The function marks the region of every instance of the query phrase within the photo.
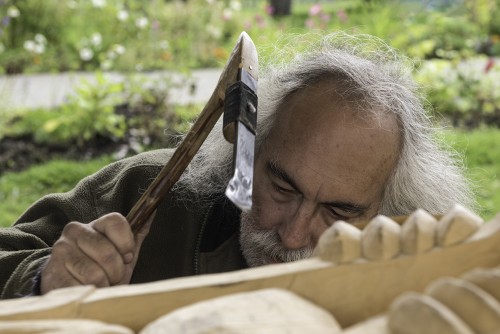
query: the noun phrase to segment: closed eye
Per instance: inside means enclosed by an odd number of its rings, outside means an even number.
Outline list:
[[[280,193],[284,193],[288,194],[292,193],[296,193],[295,189],[286,188],[279,185],[274,182],[271,182],[272,186],[274,190]]]
[[[333,218],[347,221],[347,220],[355,218],[361,215],[365,210],[359,207],[342,207],[329,205],[325,205],[328,211]]]

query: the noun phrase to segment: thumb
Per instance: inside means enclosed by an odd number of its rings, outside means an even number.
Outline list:
[[[135,235],[136,249],[136,253],[139,251],[143,241],[149,233],[151,225],[155,218],[157,211],[156,209],[151,215],[144,225],[137,231]]]
[[[131,262],[126,265],[126,270],[124,275],[122,279],[118,284],[129,284],[136,264],[139,258],[139,255],[142,244],[148,234],[153,221],[156,215],[156,209],[151,215],[151,216],[141,228],[136,232],[135,237],[135,241],[134,256]]]

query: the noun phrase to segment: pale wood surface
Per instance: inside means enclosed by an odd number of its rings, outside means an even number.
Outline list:
[[[423,291],[430,282],[442,276],[458,276],[465,272],[478,267],[491,268],[500,265],[500,216],[483,226],[478,233],[483,239],[471,238],[472,241],[443,248],[436,248],[427,253],[411,256],[402,256],[392,260],[357,263],[345,265],[334,265],[316,258],[285,264],[280,264],[228,273],[175,279],[145,284],[98,289],[83,298],[80,304],[72,312],[55,308],[50,316],[56,318],[66,317],[94,319],[123,325],[137,331],[153,320],[180,307],[219,296],[271,287],[286,289],[314,302],[334,315],[342,327],[350,326],[371,317],[384,312],[395,298],[405,291]],[[20,307],[16,313],[0,314],[0,319],[9,319],[23,317],[27,319],[35,319],[41,316],[32,310],[28,314]],[[33,298],[33,302],[43,298],[50,299],[50,295]],[[45,306],[41,315],[47,316],[47,310]]]
[[[452,278],[441,278],[434,282],[426,289],[425,293],[445,305],[467,323],[470,328],[476,333],[484,334],[492,333],[496,330],[500,330],[500,303],[495,298],[472,283],[462,279]]]
[[[2,321],[0,323],[0,333],[5,334],[87,334],[133,334],[134,332],[130,329],[122,326],[104,323],[97,321],[81,319],[75,320],[71,319],[67,320],[50,319],[52,320],[36,320]]]
[[[60,318],[66,318],[75,317],[77,310],[80,306],[81,301],[97,289],[92,286],[81,286],[54,290],[45,295],[38,297],[30,297],[0,301],[0,320],[50,319],[55,317]]]
[[[412,213],[404,223],[401,228],[401,248],[402,252],[409,255],[413,255],[427,252],[435,246],[437,219],[423,210],[419,209]]]
[[[500,214],[492,221],[481,226],[478,231],[465,242],[442,248],[437,247],[428,252],[412,256],[402,255],[392,260],[370,261],[360,259],[351,264],[337,265],[315,258],[290,263],[273,265],[227,273],[181,278],[150,283],[97,289],[90,287],[78,287],[56,290],[44,296],[10,300],[0,302],[0,320],[71,319],[92,319],[124,326],[137,332],[154,320],[178,308],[209,299],[230,294],[269,288],[281,288],[297,294],[331,313],[343,328],[348,327],[385,312],[396,298],[406,291],[424,292],[427,285],[442,276],[458,277],[475,268],[493,268],[500,265]],[[478,281],[488,289],[494,289],[492,295],[498,298],[498,283],[500,272],[497,268],[487,275],[480,273],[471,276],[471,282]]]
[[[288,291],[277,289],[264,289],[256,291],[234,294],[197,303],[176,310],[154,321],[145,327],[140,334],[163,334],[180,333],[187,334],[230,333],[258,333],[281,334],[325,333],[333,334],[342,332],[342,330],[332,315],[311,302],[307,301]]]
[[[413,293],[407,293],[396,301],[391,307],[389,312],[387,326],[392,334],[475,334],[473,330],[457,315],[444,305],[429,296]]]

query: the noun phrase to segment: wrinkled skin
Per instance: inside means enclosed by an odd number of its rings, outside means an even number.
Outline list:
[[[127,219],[118,213],[110,213],[88,224],[73,222],[66,225],[61,236],[53,246],[51,256],[42,270],[41,289],[42,294],[54,289],[64,287],[90,284],[100,287],[129,283],[136,263],[141,245],[149,230],[152,219],[134,236]]]
[[[324,81],[292,94],[279,110],[279,121],[256,157],[254,192],[253,196],[254,206],[251,214],[242,214],[241,242],[244,256],[251,266],[296,260],[309,256],[322,233],[338,219],[350,222],[369,219],[377,214],[384,192],[385,186],[397,161],[400,144],[400,136],[396,117],[382,114],[375,119],[361,119],[353,115],[352,111],[332,89],[332,83]]]

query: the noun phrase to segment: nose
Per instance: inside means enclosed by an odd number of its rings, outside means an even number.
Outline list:
[[[298,249],[310,246],[314,246],[313,243],[314,238],[313,234],[315,227],[317,217],[314,205],[312,205],[302,202],[296,210],[291,214],[287,220],[282,221],[278,228],[278,233],[281,239],[282,245],[288,249]]]

